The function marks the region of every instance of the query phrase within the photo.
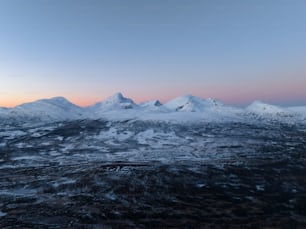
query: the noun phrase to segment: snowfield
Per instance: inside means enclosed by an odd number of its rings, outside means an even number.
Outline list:
[[[306,156],[306,112],[304,107],[282,108],[257,101],[245,108],[230,107],[212,99],[201,99],[189,95],[180,97],[162,105],[158,100],[137,104],[119,93],[101,102],[85,108],[78,107],[61,97],[33,102],[12,108],[0,108],[0,228],[7,228],[204,228],[237,228],[242,226],[246,228],[306,228],[305,192]]]

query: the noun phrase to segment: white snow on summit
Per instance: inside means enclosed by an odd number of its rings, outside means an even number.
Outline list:
[[[78,107],[62,97],[55,97],[50,99],[43,99],[32,102],[19,105],[13,108],[8,109],[7,113],[10,118],[29,118],[41,120],[52,121],[65,120],[81,118],[83,114],[82,108]]]
[[[175,111],[182,111],[197,112],[201,112],[209,110],[215,110],[223,106],[224,105],[220,102],[216,100],[212,99],[203,99],[190,95],[184,95],[186,96],[181,96],[174,99],[165,104],[165,107]]]
[[[109,97],[104,100],[86,108],[88,115],[89,118],[97,119],[102,118],[116,119],[136,118],[137,115],[139,110],[139,106],[131,99],[124,97],[121,93],[117,93],[112,96]]]
[[[271,120],[294,123],[295,122],[306,122],[306,106],[294,107],[281,107],[257,101],[254,102],[245,108],[240,108],[227,106],[214,99],[204,99],[189,95],[180,96],[163,105],[157,100],[150,101],[137,104],[131,99],[124,97],[121,93],[117,93],[112,96],[91,106],[82,108],[75,105],[62,97],[56,97],[49,99],[43,99],[17,106],[13,108],[4,108],[0,107],[0,124],[19,123],[28,123],[49,122],[82,119],[96,119],[125,120],[129,119],[150,120],[179,122],[200,121],[212,121],[221,122],[226,121],[251,122],[264,119]]]
[[[161,112],[170,112],[170,110],[166,107],[158,100],[153,100],[151,101],[143,102],[139,104],[140,108],[141,108],[145,111],[150,112],[150,111]]]
[[[131,109],[139,107],[137,106],[132,99],[126,98],[120,93],[117,93],[113,95],[100,102],[97,103],[89,107],[92,110],[96,112],[106,111],[110,111],[126,109]]]
[[[148,107],[152,108],[154,107],[158,107],[162,106],[162,103],[158,100],[153,100],[151,101],[143,102],[139,104],[139,106],[144,107]]]
[[[256,100],[246,108],[246,111],[258,114],[279,114],[286,113],[286,110],[278,106],[272,105],[265,103],[262,102],[258,100]]]

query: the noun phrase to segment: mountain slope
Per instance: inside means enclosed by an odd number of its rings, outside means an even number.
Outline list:
[[[139,107],[143,109],[144,111],[148,112],[152,111],[155,112],[159,112],[166,113],[164,112],[168,112],[172,111],[170,110],[166,107],[158,100],[150,100],[152,101],[143,102],[139,104]]]
[[[184,95],[186,96],[181,96],[174,99],[165,104],[165,107],[169,108],[171,110],[178,111],[197,112],[202,112],[210,110],[215,110],[223,106],[224,105],[220,102],[216,100],[212,99],[203,99],[190,95]]]
[[[108,111],[126,109],[132,109],[138,107],[137,104],[135,104],[133,100],[125,97],[120,93],[115,93],[115,94],[109,97],[104,100],[93,105],[89,107],[90,109],[98,111]]]
[[[28,120],[28,119],[40,121],[57,121],[73,119],[77,119],[85,117],[83,109],[73,104],[66,99],[62,97],[55,97],[50,99],[43,99],[28,103],[23,104],[15,107],[8,110],[7,114],[9,118],[17,119],[21,119]]]
[[[247,122],[256,122],[264,119],[268,121],[273,120],[283,122],[306,122],[306,106],[284,108],[259,101],[255,101],[246,108],[237,108],[223,105],[221,102],[213,99],[203,99],[190,95],[181,96],[174,99],[163,105],[157,100],[145,102],[138,105],[131,99],[124,97],[121,93],[117,93],[106,99],[91,106],[83,108],[77,106],[62,97],[56,97],[49,99],[43,99],[17,106],[13,108],[0,108],[0,123],[5,125],[12,123],[25,123],[52,122],[68,120],[85,119],[102,119],[119,120],[136,119],[143,120],[184,122],[195,121],[208,121]]]
[[[246,111],[258,114],[267,115],[267,114],[274,115],[285,113],[287,112],[285,109],[278,106],[273,105],[261,102],[262,101],[257,100],[255,101],[247,107],[246,106]]]

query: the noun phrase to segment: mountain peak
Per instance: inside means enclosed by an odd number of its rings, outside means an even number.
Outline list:
[[[140,106],[145,107],[157,107],[162,106],[162,103],[158,100],[150,100],[152,101],[143,102],[139,104]]]
[[[222,103],[214,99],[202,99],[189,94],[181,96],[180,96],[168,102],[165,106],[173,110],[180,111],[192,111],[192,112],[208,110],[206,109],[210,108],[214,108],[222,106]]]
[[[47,99],[42,99],[27,103],[22,104],[10,109],[9,110],[9,117],[14,118],[29,118],[35,120],[46,121],[67,120],[73,118],[81,118],[83,114],[81,108],[68,101],[65,97],[54,97]]]
[[[118,92],[109,97],[107,98],[111,98],[119,100],[125,99],[125,98],[121,92]]]
[[[108,103],[134,103],[133,100],[128,98],[124,97],[122,93],[118,92],[119,93],[116,93],[113,95],[105,99],[103,102]]]
[[[54,101],[67,102],[69,102],[65,97],[61,96],[55,96],[57,97],[53,97],[49,99],[46,100]]]
[[[68,100],[64,97],[60,96],[57,97],[53,97],[49,99],[38,100],[37,102],[45,102],[56,105],[61,105],[61,106],[65,105],[69,105],[70,107],[70,105],[77,106],[73,104]]]
[[[251,112],[258,113],[281,113],[285,110],[278,106],[269,104],[261,101],[259,100],[255,100],[255,101],[250,104],[250,105],[246,107],[246,110]]]
[[[122,95],[122,93],[115,93],[115,94],[98,103],[97,103],[91,107],[99,108],[98,109],[103,111],[106,110],[126,109],[131,109],[137,107],[137,106],[132,99],[127,98]]]
[[[153,105],[158,107],[163,105],[162,104],[159,100],[155,100],[151,102],[153,103]]]
[[[250,105],[250,106],[253,105],[251,106],[256,105],[269,105],[269,104],[264,102],[260,100],[254,100]]]
[[[40,104],[47,104],[57,106],[71,106],[78,107],[72,103],[65,98],[60,96],[57,97],[54,97],[45,99],[41,99],[34,101],[21,104],[16,106],[16,108],[21,107],[38,106]]]

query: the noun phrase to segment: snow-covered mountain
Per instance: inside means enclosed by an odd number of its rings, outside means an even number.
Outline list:
[[[131,99],[124,97],[121,93],[117,93],[112,96],[91,106],[82,108],[75,105],[62,97],[56,97],[49,99],[43,99],[17,106],[13,108],[0,108],[0,123],[4,124],[8,124],[12,122],[24,123],[29,122],[33,123],[42,122],[50,122],[67,120],[86,119],[98,119],[103,118],[116,120],[135,119],[150,120],[179,121],[197,121],[201,120],[208,121],[255,121],[259,118],[270,119],[287,122],[288,121],[292,122],[299,121],[306,122],[306,107],[293,107],[289,108],[281,107],[257,101],[254,102],[245,108],[237,108],[224,105],[220,102],[214,99],[204,99],[189,95],[180,96],[170,101],[163,105],[157,100],[150,101],[137,104]]]
[[[6,114],[7,118],[11,119],[27,121],[30,119],[34,121],[56,121],[85,118],[83,109],[77,106],[70,102],[66,99],[62,97],[55,97],[50,99],[43,99],[28,103],[23,104],[6,110]]]
[[[99,113],[109,111],[123,110],[132,109],[138,108],[138,106],[132,99],[124,97],[121,93],[115,93],[115,94],[109,97],[104,100],[93,105],[87,108],[90,110],[94,112],[95,113]]]
[[[143,102],[139,104],[140,107],[149,108],[154,108],[162,106],[162,103],[158,100],[150,100],[152,101]]]
[[[175,98],[164,105],[168,108],[171,110],[176,111],[199,112],[202,112],[210,110],[215,110],[223,106],[224,105],[220,102],[216,100],[212,99],[203,99],[190,95],[186,95]]]
[[[257,100],[253,102],[253,103],[246,107],[246,111],[249,112],[256,113],[254,114],[267,115],[276,115],[285,114],[289,112],[285,109],[278,106],[265,103],[258,100]]]
[[[306,117],[306,106],[296,106],[292,107],[289,107],[286,109],[292,112],[295,113],[302,115],[305,115]]]
[[[303,107],[297,107],[293,108],[287,107],[282,107],[266,103],[256,100],[251,104],[244,109],[244,113],[247,117],[246,118],[251,121],[253,116],[255,122],[258,119],[263,120],[263,119],[267,120],[293,124],[296,123],[306,122],[306,113],[301,112],[304,111],[302,110],[306,111]]]
[[[170,112],[170,110],[166,107],[158,100],[150,100],[152,101],[143,102],[139,104],[139,107],[143,109],[144,111],[148,112],[152,111],[157,112]]]

